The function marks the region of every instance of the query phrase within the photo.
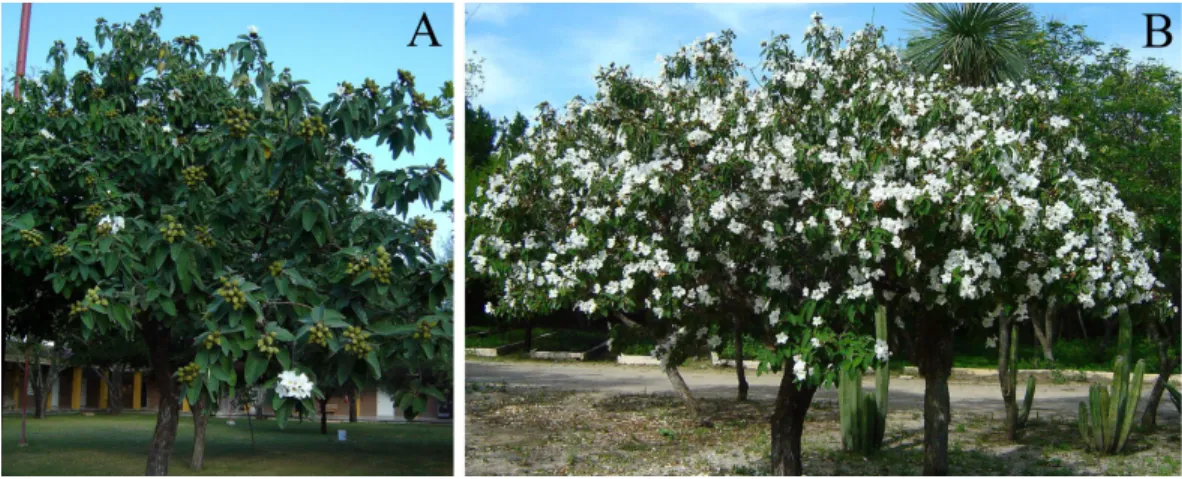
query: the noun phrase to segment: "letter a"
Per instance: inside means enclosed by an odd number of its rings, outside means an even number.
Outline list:
[[[418,36],[425,35],[429,37],[431,41],[430,47],[440,47],[441,45],[437,40],[426,13],[424,12],[421,17],[420,21],[416,27],[415,33],[412,37],[411,41],[408,45],[408,47],[417,47],[415,43]],[[420,31],[425,27],[426,31],[424,32]]]

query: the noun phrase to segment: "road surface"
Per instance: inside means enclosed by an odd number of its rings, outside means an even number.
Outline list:
[[[673,393],[669,379],[655,366],[623,366],[606,363],[497,362],[468,359],[466,363],[466,383],[504,383],[511,387],[542,387],[559,390],[588,391],[630,394]],[[952,381],[949,386],[954,411],[1004,415],[1004,405],[996,379],[977,379],[962,381]],[[1031,415],[1064,415],[1073,417],[1077,414],[1079,402],[1087,399],[1089,383],[1050,384],[1041,380],[1037,387]],[[684,369],[681,374],[696,397],[735,397],[737,382],[733,369]],[[907,376],[894,376],[890,382],[889,405],[890,409],[922,409],[924,382],[922,378]],[[749,398],[767,400],[774,399],[781,376],[777,374],[756,375],[754,371],[748,371]],[[1160,401],[1158,422],[1179,421],[1179,414],[1167,397]],[[816,393],[817,400],[836,400],[836,388],[827,388]],[[1147,382],[1142,391],[1143,398],[1147,398],[1153,386]],[[865,377],[864,387],[873,388],[873,377]],[[1019,402],[1025,390],[1024,381],[1019,382]]]

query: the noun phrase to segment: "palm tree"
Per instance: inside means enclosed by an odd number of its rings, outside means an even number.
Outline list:
[[[1019,53],[1020,41],[1033,31],[1033,20],[1028,6],[1019,4],[972,3],[958,4],[924,3],[911,5],[906,13],[915,22],[919,24],[920,30],[911,34],[903,56],[920,72],[926,74],[942,71],[949,65],[952,74],[962,84],[970,86],[984,86],[1008,80],[1019,80],[1026,66],[1026,61]]]

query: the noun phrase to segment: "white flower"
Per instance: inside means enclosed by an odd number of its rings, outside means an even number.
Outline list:
[[[166,133],[167,133],[171,132],[171,128],[170,125],[165,125],[162,127],[162,131]]]
[[[16,110],[15,109],[14,107],[8,107],[6,111],[8,115],[14,114]]]
[[[178,101],[183,98],[183,94],[179,89],[173,88],[168,94],[168,98],[173,101]]]
[[[823,319],[819,316],[815,316],[812,320],[812,325],[815,326],[820,326],[824,323]]]
[[[788,340],[789,338],[787,334],[783,332],[781,332],[776,335],[776,343],[779,344],[785,344]]]
[[[275,390],[279,397],[299,399],[305,399],[311,396],[313,385],[307,375],[303,373],[298,374],[293,371],[284,371],[279,375]]]
[[[112,217],[108,214],[99,220],[98,225],[110,225],[111,231],[110,229],[111,234],[116,234],[125,227],[125,222],[124,218],[120,216]]]
[[[793,369],[795,376],[798,381],[802,381],[806,379],[808,374],[808,366],[802,359],[801,355],[795,355],[793,358],[794,362]]]
[[[716,349],[722,342],[721,338],[717,335],[713,335],[708,339],[707,343],[710,349]]]
[[[258,33],[258,29],[255,25],[252,25],[248,26],[248,31],[250,35],[257,35]]]
[[[821,342],[815,337],[814,337],[810,339],[810,342],[813,347],[814,348],[818,348],[821,346]]]
[[[494,308],[493,303],[489,302],[485,304],[484,310],[486,313],[491,315],[494,314]]]
[[[39,132],[41,136],[42,136],[47,139],[55,139],[55,135],[54,135],[47,130],[43,128],[39,130]]]
[[[989,348],[996,348],[997,346],[997,336],[993,336],[986,339],[986,347]]]
[[[874,348],[875,356],[881,361],[885,361],[889,359],[890,354],[889,349],[887,343],[883,340],[880,339],[876,341]]]

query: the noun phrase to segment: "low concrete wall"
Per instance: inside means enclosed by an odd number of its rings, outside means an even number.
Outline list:
[[[591,358],[597,355],[601,352],[606,351],[610,341],[606,341],[583,352],[542,351],[530,351],[530,357],[536,359],[561,360],[576,360],[580,361]]]
[[[711,352],[711,361],[714,366],[734,368],[736,362],[732,359],[721,359],[718,354],[714,352]],[[759,365],[759,360],[744,360],[744,370],[757,370]]]
[[[524,341],[493,348],[466,348],[466,353],[476,356],[483,357],[495,357],[515,351],[524,347],[525,345]],[[534,339],[539,339],[548,336],[553,333],[545,333],[535,337]]]
[[[656,366],[660,366],[660,360],[655,357],[647,355],[624,355],[622,354],[617,356],[617,363],[623,365],[633,365]]]
[[[1100,381],[1113,381],[1113,372],[1057,370],[1062,375],[1071,380],[1077,380],[1082,374],[1087,382]],[[951,368],[952,375],[983,377],[996,377],[998,373],[996,369],[976,368]],[[1041,377],[1050,377],[1056,370],[1044,369],[1019,369],[1018,373],[1020,377],[1032,374]],[[902,369],[904,374],[919,376],[918,368],[914,366],[906,366]],[[1158,374],[1145,373],[1142,383],[1152,383],[1157,380]]]

